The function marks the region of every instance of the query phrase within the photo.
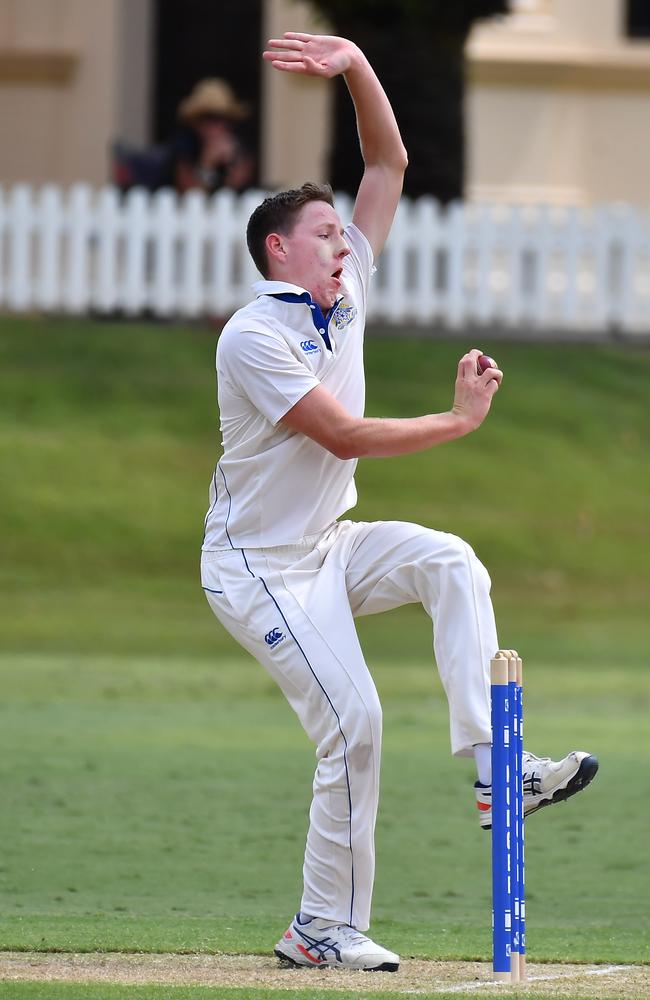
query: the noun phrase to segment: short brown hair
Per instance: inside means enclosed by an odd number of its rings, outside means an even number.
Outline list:
[[[323,201],[333,206],[333,191],[329,184],[318,184],[311,182],[306,182],[299,188],[280,192],[265,199],[253,212],[248,222],[246,235],[248,248],[255,265],[265,278],[268,274],[268,261],[265,242],[268,235],[274,232],[280,232],[286,235],[290,235],[300,210],[306,204],[312,201]]]

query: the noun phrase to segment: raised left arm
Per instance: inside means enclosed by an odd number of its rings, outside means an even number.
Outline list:
[[[280,70],[328,77],[343,74],[355,107],[361,147],[365,168],[355,203],[353,221],[367,238],[376,257],[381,251],[388,235],[401,194],[407,156],[391,106],[381,84],[364,54],[353,42],[336,36],[316,35],[287,31],[281,39],[271,39],[264,57]]]

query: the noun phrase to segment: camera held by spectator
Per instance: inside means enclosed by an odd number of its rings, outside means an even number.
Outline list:
[[[178,116],[184,127],[172,140],[172,183],[180,193],[195,187],[211,193],[224,186],[242,190],[249,185],[253,171],[253,160],[235,133],[234,125],[250,116],[249,108],[238,100],[233,90],[226,81],[214,78],[200,81],[179,107]]]

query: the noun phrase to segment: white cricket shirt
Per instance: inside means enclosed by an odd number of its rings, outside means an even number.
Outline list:
[[[355,416],[363,416],[365,400],[363,342],[368,284],[373,268],[372,248],[360,230],[352,224],[343,232],[351,251],[343,260],[341,296],[326,317],[305,289],[284,282],[260,281],[253,285],[258,297],[235,313],[225,325],[218,342],[216,360],[223,452],[211,481],[203,550],[286,545],[322,530],[356,504],[357,495],[354,480],[356,460],[340,460],[311,439],[280,424],[281,418],[309,391],[321,383]]]

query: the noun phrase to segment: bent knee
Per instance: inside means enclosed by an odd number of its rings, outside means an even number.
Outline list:
[[[346,740],[346,755],[351,766],[358,771],[363,770],[371,765],[371,762],[380,754],[382,729],[382,710],[378,698],[364,704],[352,720],[348,714],[345,734]]]
[[[367,761],[370,755],[380,751],[382,731],[382,708],[377,696],[363,700],[356,692],[352,692],[343,712],[336,715],[331,728],[320,744],[317,752],[319,757],[361,760]]]
[[[376,758],[375,745],[372,741],[358,741],[348,746],[346,754],[348,765],[352,772],[359,773],[366,772],[371,769]]]
[[[451,572],[458,574],[461,578],[470,577],[475,587],[480,587],[489,593],[491,586],[491,580],[487,569],[477,556],[471,545],[457,535],[447,534],[447,548],[445,562]]]

